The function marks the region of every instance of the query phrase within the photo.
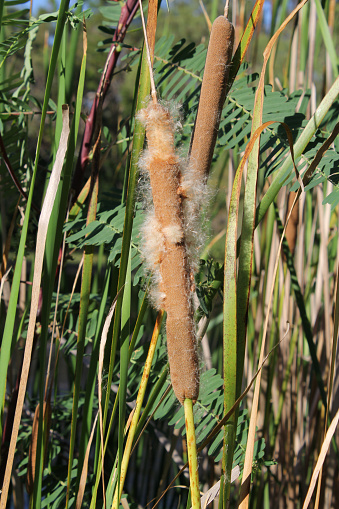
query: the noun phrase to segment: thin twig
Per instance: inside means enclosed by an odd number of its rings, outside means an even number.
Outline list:
[[[26,201],[28,200],[28,196],[21,186],[21,185],[16,176],[12,167],[5,148],[1,134],[0,135],[0,146],[1,154],[3,158],[5,165],[15,185],[19,192]],[[36,211],[36,212],[40,213],[40,209],[32,202],[32,206]]]

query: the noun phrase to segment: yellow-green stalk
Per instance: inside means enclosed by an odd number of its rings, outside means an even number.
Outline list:
[[[189,468],[192,509],[201,509],[200,498],[199,481],[198,472],[198,468],[197,453],[195,431],[192,399],[185,399],[184,403],[185,419],[187,445]]]
[[[117,483],[113,502],[112,509],[118,509],[126,475],[133,443],[135,436],[135,432],[138,422],[143,402],[148,380],[157,343],[161,327],[163,317],[163,313],[161,310],[158,314],[151,341],[139,389],[135,407],[124,451],[121,468],[120,478]]]

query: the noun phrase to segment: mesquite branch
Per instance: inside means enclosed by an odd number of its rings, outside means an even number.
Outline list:
[[[72,183],[73,197],[76,197],[80,190],[82,178],[86,167],[93,142],[93,134],[96,128],[97,116],[99,106],[104,100],[108,91],[112,78],[120,53],[116,49],[119,43],[123,41],[129,26],[132,21],[139,6],[138,0],[128,0],[122,8],[119,22],[114,34],[111,47],[107,59],[90,113],[86,121],[85,129],[77,164]]]

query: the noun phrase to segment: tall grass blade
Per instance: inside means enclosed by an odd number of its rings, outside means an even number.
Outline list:
[[[90,428],[92,420],[93,410],[95,403],[94,397],[97,373],[101,368],[100,383],[98,383],[98,395],[100,387],[100,396],[101,394],[101,388],[103,359],[101,363],[100,352],[100,339],[102,336],[106,321],[104,320],[110,287],[111,267],[108,268],[105,275],[105,281],[97,321],[97,327],[95,337],[93,342],[93,346],[86,384],[85,398],[83,408],[83,417],[87,422],[86,426],[82,426],[79,447],[79,463],[81,464],[83,460],[83,453],[86,447],[86,443],[88,438],[87,431]],[[76,489],[80,481],[79,472],[78,470]],[[101,397],[99,398],[99,408],[101,404]],[[115,303],[115,298],[113,304]]]
[[[126,409],[127,377],[127,373],[129,361],[129,348],[130,326],[131,302],[131,288],[132,284],[131,265],[131,250],[129,253],[127,271],[123,294],[121,320],[120,349],[120,372],[119,395],[119,415],[118,438],[118,456],[117,477],[120,478],[121,474],[121,466],[123,454],[124,432],[125,427]],[[120,484],[118,482],[117,487],[118,501],[121,497]]]
[[[90,436],[87,445],[80,479],[79,488],[77,491],[76,505],[76,509],[81,509],[87,480],[88,466],[90,450],[98,417],[98,412],[95,418]]]
[[[60,199],[65,182],[61,176],[62,185],[58,189],[50,219],[47,235],[44,262],[44,272],[42,282],[42,296],[43,294],[41,325],[41,332],[39,340],[39,360],[41,368],[40,373],[40,406],[45,405],[44,401],[48,396],[44,392],[44,382],[48,333],[49,315],[56,271],[56,266],[61,244],[61,227],[57,234],[56,229],[60,212]],[[64,31],[62,35],[57,70],[58,68],[58,98],[54,137],[54,145],[53,149],[55,158],[56,147],[58,146],[62,128],[62,107],[66,100],[65,93],[65,76],[66,32]],[[40,412],[37,443],[34,490],[32,498],[32,504],[38,509],[41,504],[42,480],[42,474],[44,466],[44,458],[46,454],[44,450],[45,441],[43,437],[44,433],[44,427],[46,428],[45,412]],[[48,188],[48,177],[45,182],[45,188]]]
[[[259,398],[260,392],[261,370],[259,371],[256,382],[253,399],[250,423],[246,448],[245,458],[242,481],[241,485],[239,509],[247,509],[249,504],[249,497],[251,476],[255,438]],[[277,252],[271,287],[269,295],[268,308],[269,309],[265,310],[266,314],[263,332],[263,336],[260,353],[259,364],[261,367],[264,357],[265,345],[269,318],[275,283],[276,276],[279,262],[282,243],[288,221],[292,212],[292,208],[287,219]]]
[[[54,202],[58,186],[66,152],[69,133],[69,128],[68,107],[65,106],[63,113],[64,123],[58,151],[40,217],[37,237],[36,248],[35,268],[34,273],[30,314],[21,379],[10,444],[0,503],[1,509],[5,509],[7,503],[7,499],[14,456],[24,400],[25,396],[31,358],[37,311],[38,307],[44,249],[47,235],[48,225]]]
[[[69,453],[67,491],[66,507],[68,507],[73,459],[76,434],[77,425],[78,409],[80,393],[80,386],[83,362],[83,358],[85,349],[85,340],[90,294],[92,274],[94,247],[86,245],[84,252],[84,260],[82,276],[80,299],[80,305],[77,346],[76,368],[73,395],[72,420],[71,435]],[[98,193],[98,178],[100,155],[100,134],[99,134],[93,159],[92,176],[92,189],[89,206],[86,226],[96,219]],[[78,469],[82,470],[82,465],[78,465]],[[82,424],[88,424],[85,420]]]
[[[334,78],[338,78],[338,58],[336,50],[333,39],[330,32],[327,22],[323,8],[320,0],[315,0],[315,2],[319,24],[322,34],[323,39],[332,67],[333,74]]]
[[[108,333],[115,308],[118,296],[117,294],[111,306],[108,314],[105,320],[101,336],[99,353],[98,366],[98,390],[99,412],[100,437],[101,447],[102,482],[103,486],[103,490],[104,506],[106,506],[105,486],[104,477],[104,471],[103,467],[104,463],[104,443],[103,424],[102,401],[102,383],[103,373],[104,355],[107,338]]]
[[[234,54],[231,65],[228,83],[228,88],[230,89],[232,85],[237,74],[241,64],[244,60],[245,55],[252,39],[255,28],[260,18],[264,4],[264,0],[256,0],[256,1],[251,13],[247,24],[238,46]]]

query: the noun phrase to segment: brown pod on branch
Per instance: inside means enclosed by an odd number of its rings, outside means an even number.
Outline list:
[[[151,104],[139,113],[139,119],[145,124],[148,147],[141,159],[140,165],[149,175],[152,193],[154,208],[145,224],[143,231],[144,255],[148,268],[157,274],[156,279],[159,289],[156,299],[156,307],[165,309],[167,313],[167,342],[171,379],[174,391],[179,401],[183,403],[186,397],[196,401],[199,391],[199,370],[191,294],[190,268],[186,249],[182,201],[180,194],[180,183],[181,177],[180,162],[175,152],[174,143],[175,124],[169,110],[160,104]]]
[[[219,127],[221,114],[226,95],[230,64],[231,63],[234,39],[234,27],[225,16],[220,16],[213,23],[210,37],[201,91],[198,109],[190,152],[190,163],[196,172],[203,179],[208,177]]]

